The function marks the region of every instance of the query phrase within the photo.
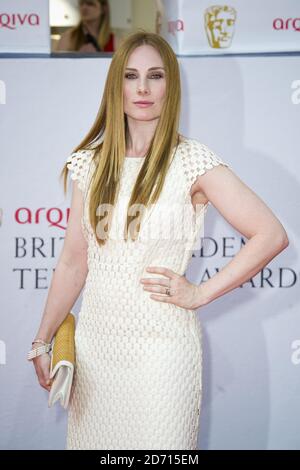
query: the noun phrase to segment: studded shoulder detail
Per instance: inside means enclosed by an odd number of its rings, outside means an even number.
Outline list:
[[[87,177],[93,153],[93,150],[80,150],[73,153],[68,157],[67,162],[67,167],[70,171],[70,176],[72,180],[78,180],[78,187],[84,192],[86,184]]]
[[[197,178],[199,176],[203,174],[207,171],[221,164],[230,168],[230,165],[222,160],[213,150],[203,143],[200,142],[196,139],[187,139],[186,143],[183,147],[182,152],[182,157],[184,172],[189,188],[193,185]]]

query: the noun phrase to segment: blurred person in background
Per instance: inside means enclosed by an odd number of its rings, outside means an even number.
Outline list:
[[[162,0],[156,0],[156,11],[155,26],[155,30],[156,34],[161,34],[162,23],[163,11],[163,7]]]
[[[79,0],[79,10],[81,18],[79,24],[63,33],[57,45],[56,51],[67,51],[90,52],[114,52],[114,35],[110,27],[110,19],[109,4],[108,0]]]

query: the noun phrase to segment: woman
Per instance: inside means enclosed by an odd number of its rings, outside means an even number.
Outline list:
[[[178,132],[181,93],[179,64],[172,49],[163,38],[153,33],[139,31],[124,39],[111,62],[98,115],[88,134],[67,160],[63,171],[65,187],[68,169],[73,181],[71,208],[63,249],[52,280],[43,318],[35,339],[50,341],[85,286],[75,335],[77,366],[69,405],[67,449],[196,449],[202,392],[201,369],[201,330],[195,311],[239,286],[253,276],[288,245],[287,235],[281,223],[264,203],[212,150],[196,139],[180,136]],[[193,245],[202,226],[207,208],[211,202],[237,230],[250,239],[231,262],[207,282],[198,285],[188,282],[184,275],[193,251]],[[34,360],[40,385],[49,391],[49,355],[43,354]],[[134,215],[135,203],[144,217],[136,219]]]
[[[109,4],[107,0],[79,0],[80,13],[81,19],[78,25],[63,33],[57,45],[56,51],[69,51],[92,52],[104,51],[105,52],[112,52],[115,50],[114,39],[114,34],[111,32],[110,25]]]

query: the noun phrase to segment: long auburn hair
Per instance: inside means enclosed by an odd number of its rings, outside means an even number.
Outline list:
[[[168,42],[157,34],[140,29],[124,38],[112,58],[105,84],[104,90],[100,107],[93,125],[87,135],[73,151],[93,149],[92,159],[95,163],[95,169],[90,180],[89,219],[99,245],[100,246],[105,244],[106,237],[97,237],[97,227],[98,221],[97,208],[102,204],[109,204],[111,208],[116,204],[123,164],[125,159],[128,130],[127,118],[124,113],[123,102],[123,86],[125,70],[130,54],[139,46],[146,44],[155,48],[161,55],[165,69],[166,83],[166,93],[160,117],[152,139],[133,188],[127,209],[127,215],[124,232],[124,237],[127,242],[128,228],[131,234],[131,239],[136,239],[132,234],[132,220],[133,216],[128,213],[128,209],[135,204],[140,204],[147,207],[157,201],[162,190],[173,150],[180,141],[178,130],[180,115],[181,89],[179,65],[176,56]],[[66,195],[68,170],[66,162],[60,176],[64,178],[64,192]],[[139,224],[136,233],[141,229]],[[100,136],[100,141],[95,144]]]
[[[97,40],[98,45],[101,51],[103,51],[110,38],[111,31],[110,22],[110,16],[109,5],[107,0],[97,0],[101,5],[100,25]],[[81,19],[78,24],[70,30],[70,45],[69,47],[71,51],[78,51],[85,42],[85,36],[83,30],[83,23]]]

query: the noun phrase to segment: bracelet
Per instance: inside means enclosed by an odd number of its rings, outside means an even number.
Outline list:
[[[44,345],[49,344],[51,343],[48,343],[40,339],[38,339],[34,340],[31,344],[33,345],[35,343],[40,343]]]
[[[27,357],[28,361],[29,361],[36,357],[45,353],[48,353],[51,349],[51,343],[45,343],[47,344],[32,349],[28,352]]]

